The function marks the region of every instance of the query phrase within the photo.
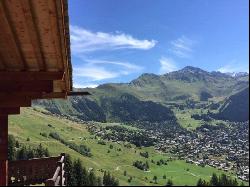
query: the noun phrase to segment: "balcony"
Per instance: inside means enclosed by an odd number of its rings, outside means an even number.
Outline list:
[[[54,157],[49,157],[37,159],[24,160],[16,161],[10,161],[8,165],[8,174],[9,172],[8,181],[8,185],[11,186],[22,186],[31,185],[42,184],[46,186],[65,186],[66,181],[65,180],[64,174],[65,174],[64,168],[65,154],[61,154],[60,156]]]

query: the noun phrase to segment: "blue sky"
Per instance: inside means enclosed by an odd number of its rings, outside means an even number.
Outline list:
[[[208,71],[235,72],[248,72],[249,66],[249,4],[248,0],[70,0],[69,5],[71,48],[74,77],[74,87],[94,87],[102,83],[115,82],[128,82],[137,77],[143,73],[149,73],[162,74],[180,69],[188,65],[198,67]]]

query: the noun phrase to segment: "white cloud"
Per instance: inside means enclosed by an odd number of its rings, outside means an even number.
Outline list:
[[[72,53],[77,54],[81,53],[80,54],[101,50],[107,50],[128,49],[138,49],[147,50],[152,48],[158,43],[154,40],[140,40],[135,38],[130,35],[118,32],[115,33],[93,32],[84,28],[76,26],[71,25],[70,28],[71,45]]]
[[[113,78],[118,77],[119,74],[116,72],[109,71],[106,69],[102,67],[98,66],[86,65],[86,66],[79,68],[74,68],[73,70],[75,78],[76,77],[84,77],[89,79],[87,80],[95,81],[107,79],[109,79]]]
[[[143,69],[143,67],[133,64],[132,64],[128,62],[115,61],[101,60],[96,60],[88,59],[84,61],[91,63],[89,64],[106,64],[117,65],[122,67],[128,70],[130,70],[130,72],[139,71]]]
[[[160,61],[160,69],[159,73],[162,74],[168,73],[174,71],[178,70],[178,68],[175,63],[171,58],[162,57],[159,61]]]
[[[244,67],[238,63],[237,64],[236,60],[233,60],[232,62],[223,66],[218,69],[218,71],[220,71],[222,73],[227,73],[242,72],[249,72],[249,67]]]
[[[124,75],[126,75],[139,72],[144,68],[142,67],[128,62],[114,61],[103,60],[89,59],[85,59],[84,61],[86,62],[83,66],[74,68],[73,71],[75,77],[80,78],[84,78],[88,81],[97,81],[115,78]]]
[[[181,37],[175,40],[170,42],[171,46],[170,51],[175,55],[178,57],[183,58],[190,58],[192,55],[193,51],[193,47],[196,42],[190,39],[185,36],[181,36]]]
[[[83,84],[73,83],[73,87],[76,88],[95,88],[99,85],[98,84],[86,83]]]

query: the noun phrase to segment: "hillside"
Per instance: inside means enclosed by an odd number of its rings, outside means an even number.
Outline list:
[[[98,121],[102,122],[107,121],[117,122],[134,121],[149,121],[154,122],[173,120],[175,119],[173,112],[168,106],[172,104],[177,105],[188,105],[189,108],[194,103],[206,102],[209,100],[214,101],[221,100],[247,87],[249,83],[248,79],[248,74],[242,74],[239,76],[230,76],[230,75],[218,72],[207,72],[198,68],[188,66],[180,70],[162,75],[148,74],[143,74],[129,83],[117,84],[112,83],[108,84],[104,84],[92,89],[88,88],[83,90],[88,91],[93,95],[86,97],[71,97],[66,101],[57,100],[45,101],[39,101],[33,102],[34,106],[40,106],[53,113],[69,116],[86,121]]]
[[[95,139],[95,136],[88,132],[86,124],[78,124],[69,120],[45,114],[35,111],[32,109],[22,109],[21,114],[17,116],[10,116],[9,132],[22,144],[29,146],[36,146],[41,143],[43,147],[47,147],[49,151],[52,155],[57,155],[63,152],[70,154],[74,160],[80,158],[84,165],[84,166],[90,169],[93,168],[98,175],[103,176],[103,170],[109,170],[120,181],[120,185],[155,185],[154,183],[150,183],[155,175],[158,177],[158,185],[165,185],[168,178],[173,180],[174,185],[195,185],[197,181],[200,177],[207,180],[209,179],[213,172],[219,174],[224,172],[208,166],[204,167],[186,163],[184,160],[178,160],[169,161],[167,165],[163,165],[159,166],[155,164],[151,163],[151,159],[156,161],[161,159],[165,160],[170,158],[170,155],[158,153],[151,147],[143,147],[140,149],[132,145],[132,147],[128,147],[126,142],[118,142],[106,141],[105,145],[98,143],[99,139]],[[56,132],[64,141],[73,143],[77,145],[85,145],[91,149],[91,157],[84,156],[65,145],[59,141],[50,137],[49,134]],[[146,172],[136,168],[131,164],[137,159],[143,161],[149,160],[150,166],[150,171]],[[140,152],[145,152],[146,150],[149,154],[149,158],[140,157]],[[120,124],[105,123],[107,124],[99,124],[103,126],[115,126]],[[167,179],[161,177],[166,173]],[[128,182],[129,177],[132,177],[132,181]],[[124,176],[124,171],[126,171],[128,175]],[[125,127],[131,130],[131,127]],[[138,131],[138,129],[133,128],[134,130]],[[112,149],[110,148],[112,144]]]
[[[249,120],[249,87],[233,95],[226,99],[225,100],[219,111],[215,116],[215,118],[224,120],[235,121],[240,121],[240,122]]]

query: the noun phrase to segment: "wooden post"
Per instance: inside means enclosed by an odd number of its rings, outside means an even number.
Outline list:
[[[60,177],[59,184],[57,185],[62,186],[62,178],[63,180],[62,174],[63,174],[62,170],[63,168],[62,167],[63,163],[59,161],[57,163],[58,167],[60,167],[60,171],[58,175],[59,179]]]
[[[66,156],[65,158],[65,153],[61,153],[61,186],[65,186],[65,179],[64,175],[65,171],[64,171]]]
[[[0,186],[7,186],[8,184],[8,115],[1,115],[0,113]]]

